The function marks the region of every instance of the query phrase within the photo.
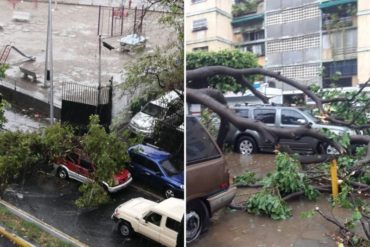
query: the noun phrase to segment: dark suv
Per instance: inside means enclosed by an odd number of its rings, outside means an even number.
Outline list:
[[[187,135],[186,152],[186,162],[187,166],[186,173],[186,198],[187,202],[186,227],[187,242],[189,243],[198,238],[199,234],[203,231],[207,229],[210,219],[214,212],[230,204],[236,193],[236,187],[230,185],[230,178],[228,170],[226,168],[226,162],[222,153],[217,145],[206,130],[195,117],[188,116],[186,120]]]
[[[321,123],[319,120],[312,116],[309,110],[302,108],[281,106],[263,105],[255,105],[253,106],[239,106],[231,107],[239,116],[261,121],[268,126],[282,128],[292,128],[301,126],[307,124],[311,124],[311,127],[315,129],[323,129],[325,128],[337,134],[349,133],[351,135],[357,134],[355,131],[343,126],[338,126]],[[243,133],[232,126],[226,138],[226,142],[234,146],[235,150],[243,154],[250,154],[259,151],[271,152],[275,149],[270,143],[266,142],[262,136],[258,132],[251,130],[245,130]],[[298,140],[290,139],[281,139],[279,144],[287,145],[294,151],[301,153],[315,153],[323,151],[324,153],[331,154],[335,153],[338,151],[333,147],[324,143],[320,143],[317,139],[310,137],[303,137]]]

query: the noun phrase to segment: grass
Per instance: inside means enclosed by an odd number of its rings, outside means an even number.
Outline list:
[[[24,220],[13,214],[5,207],[2,205],[0,205],[0,224],[17,234],[19,236],[29,240],[40,246],[51,247],[72,247],[73,245],[69,243],[64,242],[41,229],[40,227],[34,224]]]

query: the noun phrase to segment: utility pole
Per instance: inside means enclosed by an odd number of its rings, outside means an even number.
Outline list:
[[[99,60],[98,77],[98,98],[97,107],[98,107],[100,103],[100,99],[101,83],[101,76],[102,78],[101,71],[101,61],[102,45],[102,38],[100,34],[99,36]]]
[[[53,124],[54,122],[54,105],[53,100],[54,102],[53,87],[53,55],[52,34],[52,9],[51,11],[52,0],[49,0],[48,11],[48,17],[47,36],[46,49],[45,66],[44,83],[44,87],[47,87],[49,83],[50,85],[49,92],[50,114],[50,123]]]

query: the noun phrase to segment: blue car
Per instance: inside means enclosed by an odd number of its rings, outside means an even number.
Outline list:
[[[127,149],[131,159],[129,166],[129,169],[134,179],[134,180],[143,182],[150,186],[160,190],[166,198],[172,197],[183,198],[184,194],[184,179],[183,164],[177,165],[173,162],[171,154],[153,146],[147,145],[139,144]]]

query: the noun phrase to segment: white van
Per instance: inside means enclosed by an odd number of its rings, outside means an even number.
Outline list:
[[[129,124],[129,128],[136,134],[141,134],[145,136],[149,136],[154,133],[154,129],[155,121],[159,119],[163,119],[168,109],[168,104],[179,98],[178,94],[174,90],[161,97],[146,104],[131,120]]]

